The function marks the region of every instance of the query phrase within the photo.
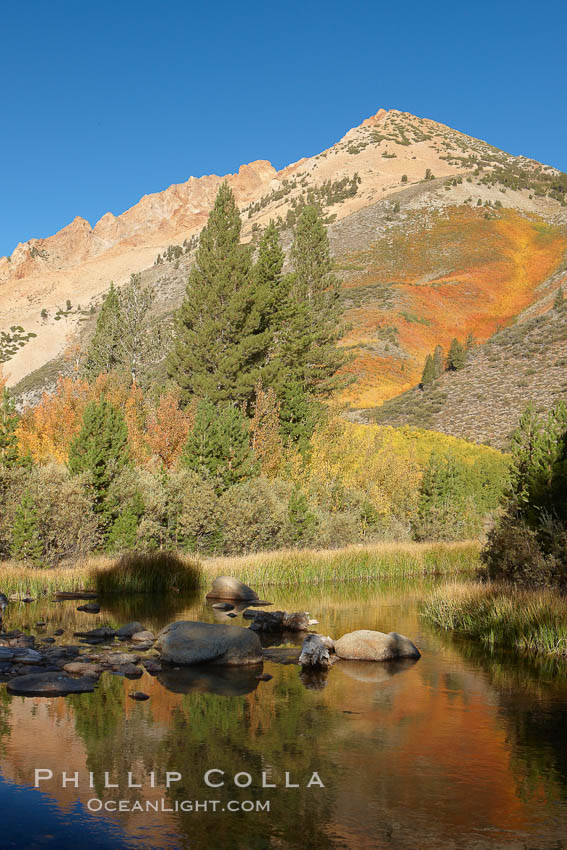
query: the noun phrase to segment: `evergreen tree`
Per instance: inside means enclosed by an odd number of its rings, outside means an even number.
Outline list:
[[[458,539],[475,530],[471,528],[476,518],[473,505],[468,502],[470,483],[467,468],[450,455],[444,457],[433,450],[430,456],[419,491],[419,498],[416,516],[412,524],[414,537],[418,540],[428,539],[447,540]]]
[[[250,444],[250,436],[246,419],[237,408],[229,404],[215,405],[209,400],[204,400],[199,403],[194,422],[181,456],[182,465],[194,471],[203,478],[210,478],[218,494],[235,484],[250,479],[257,474],[258,466]]]
[[[463,368],[466,364],[466,351],[463,345],[455,338],[454,338],[451,343],[449,351],[447,356],[446,367],[448,371],[457,371]]]
[[[151,287],[142,285],[141,274],[132,274],[129,283],[117,291],[112,284],[102,306],[97,322],[95,333],[87,351],[84,373],[89,380],[94,380],[99,374],[114,371],[122,374],[132,383],[139,382],[140,376],[149,366],[160,360],[161,353],[165,347],[163,328],[153,324],[150,311],[155,299],[155,292]]]
[[[119,295],[112,281],[109,290],[104,299],[97,319],[95,332],[87,350],[86,359],[84,370],[85,376],[90,380],[94,380],[100,373],[107,373],[115,369],[119,363],[120,311]]]
[[[111,552],[129,551],[135,548],[138,542],[137,533],[139,524],[144,512],[144,504],[140,493],[135,493],[133,497],[125,506],[112,525],[108,538],[106,546],[107,550]]]
[[[427,355],[421,379],[420,385],[422,389],[427,386],[433,383],[435,379],[435,367],[433,358],[431,355]]]
[[[305,495],[297,485],[291,493],[288,508],[288,516],[291,540],[296,545],[304,545],[312,542],[318,523],[316,517],[310,509],[308,501]]]
[[[73,475],[83,474],[88,487],[92,491],[93,507],[98,517],[100,530],[105,534],[116,516],[116,510],[109,497],[109,491],[113,482],[130,462],[127,427],[122,412],[105,400],[98,402],[89,402],[85,407],[81,430],[71,443],[69,451],[68,466]]]
[[[44,554],[42,541],[40,535],[37,508],[34,500],[29,492],[25,491],[16,510],[11,535],[11,557],[17,560],[30,562],[37,566],[42,564]]]
[[[184,300],[176,316],[176,335],[173,349],[168,359],[168,372],[180,387],[182,404],[187,404],[192,397],[207,398],[213,403],[224,402],[251,404],[260,371],[266,360],[270,337],[266,324],[266,293],[262,287],[261,298],[257,290],[259,279],[274,272],[277,264],[273,256],[253,275],[250,249],[240,244],[241,220],[233,194],[227,183],[222,183],[207,224],[201,233],[195,264],[190,273]],[[267,246],[262,259],[266,259]]]
[[[5,386],[2,391],[2,396],[0,404],[0,469],[10,469],[22,465],[22,459],[20,455],[16,430],[18,425],[19,419],[14,402]]]
[[[562,286],[560,286],[556,294],[554,301],[554,310],[560,311],[563,307],[565,302],[565,298],[564,293]]]
[[[336,343],[345,335],[346,327],[342,321],[342,308],[340,302],[340,282],[332,271],[332,263],[327,232],[315,206],[306,206],[303,210],[296,228],[290,255],[293,273],[290,277],[288,295],[280,317],[280,329],[277,354],[284,368],[281,376],[286,383],[290,373],[309,395],[320,397],[327,397],[352,382],[352,377],[337,374],[338,370],[353,359],[345,351],[336,347]]]
[[[433,357],[434,370],[434,374],[435,380],[442,375],[445,369],[445,359],[443,349],[441,345],[437,345],[435,349]]]

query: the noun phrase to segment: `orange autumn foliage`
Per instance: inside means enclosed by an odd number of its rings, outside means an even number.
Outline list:
[[[353,326],[343,344],[355,347],[356,358],[345,370],[357,376],[357,381],[344,392],[343,400],[362,406],[375,405],[413,386],[419,381],[425,358],[439,343],[446,351],[453,337],[464,341],[469,334],[482,343],[499,328],[510,324],[518,314],[534,302],[538,288],[560,265],[567,249],[565,233],[533,216],[528,217],[509,209],[488,213],[482,208],[478,210],[465,206],[449,208],[438,214],[415,213],[411,234],[392,234],[366,251],[349,257],[365,270],[347,279],[346,288],[360,303],[348,310],[346,317]]]
[[[71,442],[81,428],[83,413],[88,402],[105,399],[122,411],[127,425],[130,450],[136,463],[142,465],[149,462],[154,455],[167,467],[171,467],[180,453],[192,420],[192,413],[179,410],[177,397],[174,392],[165,392],[160,398],[155,408],[150,405],[139,386],[126,384],[111,374],[102,374],[91,384],[77,377],[60,376],[55,390],[51,393],[45,392],[37,405],[24,410],[17,432],[23,454],[29,452],[36,463],[44,463],[51,459],[66,463]]]
[[[179,393],[175,391],[168,391],[161,395],[157,406],[148,413],[146,435],[146,443],[151,453],[159,458],[166,468],[172,468],[175,464],[181,453],[194,419],[195,413],[195,408],[192,404],[183,412],[179,407]]]

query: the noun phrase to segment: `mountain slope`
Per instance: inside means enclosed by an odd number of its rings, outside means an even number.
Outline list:
[[[466,367],[456,372],[446,372],[432,384],[422,389],[415,387],[374,409],[351,414],[356,421],[370,421],[391,425],[412,425],[430,429],[500,448],[506,447],[510,436],[528,402],[533,402],[538,410],[543,412],[562,399],[567,401],[567,301],[560,306],[553,307],[554,294],[560,285],[567,290],[567,268],[539,291],[539,298],[532,307],[519,316],[515,324],[499,331],[486,343],[473,347],[468,355]]]
[[[344,288],[343,303],[353,328],[344,342],[357,355],[350,368],[358,378],[344,398],[357,406],[372,406],[410,387],[419,379],[424,357],[437,343],[446,344],[455,335],[462,339],[471,331],[481,341],[533,304],[538,288],[559,269],[567,248],[567,217],[564,209],[567,179],[554,169],[521,157],[514,157],[438,123],[393,110],[381,110],[326,151],[277,171],[265,160],[249,164],[226,178],[234,191],[243,216],[243,237],[250,240],[272,217],[280,223],[284,245],[289,246],[292,226],[304,202],[317,202],[328,222],[332,249]],[[146,269],[144,277],[160,286],[159,311],[167,315],[181,301],[184,280],[198,233],[203,226],[223,177],[197,177],[145,198],[119,217],[108,213],[94,226],[79,218],[51,238],[32,240],[17,247],[11,258],[0,258],[1,357],[11,385],[60,356],[67,345],[88,327],[110,280],[122,285],[131,273]],[[168,245],[185,242],[188,251],[171,263],[152,265]]]

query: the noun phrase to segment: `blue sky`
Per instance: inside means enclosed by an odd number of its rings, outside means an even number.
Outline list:
[[[0,81],[2,100],[0,143],[0,255],[10,253],[19,241],[52,234],[80,214],[93,224],[108,210],[118,215],[144,195],[196,175],[233,172],[244,162],[267,158],[277,167],[322,150],[380,107],[396,108],[443,122],[518,155],[523,154],[567,170],[567,72],[562,47],[567,26],[567,4],[562,0],[532,4],[502,0],[495,2],[334,2],[221,2],[102,0],[90,4],[67,0],[4,0],[1,11]]]

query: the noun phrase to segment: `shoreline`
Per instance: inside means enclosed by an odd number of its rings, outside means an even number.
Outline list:
[[[216,576],[230,573],[244,582],[264,586],[274,585],[289,587],[312,584],[371,581],[387,578],[420,576],[451,575],[473,571],[479,567],[480,542],[471,540],[445,543],[383,542],[365,545],[358,544],[338,549],[289,549],[252,553],[235,557],[225,556],[196,558],[184,553],[174,553],[184,563],[195,568],[197,562],[200,570],[199,587],[207,587]],[[0,590],[8,595],[29,593],[34,596],[64,591],[95,590],[96,575],[110,570],[119,560],[119,556],[95,555],[80,563],[40,568],[13,561],[0,563]],[[134,592],[136,588],[123,587],[122,592]]]

